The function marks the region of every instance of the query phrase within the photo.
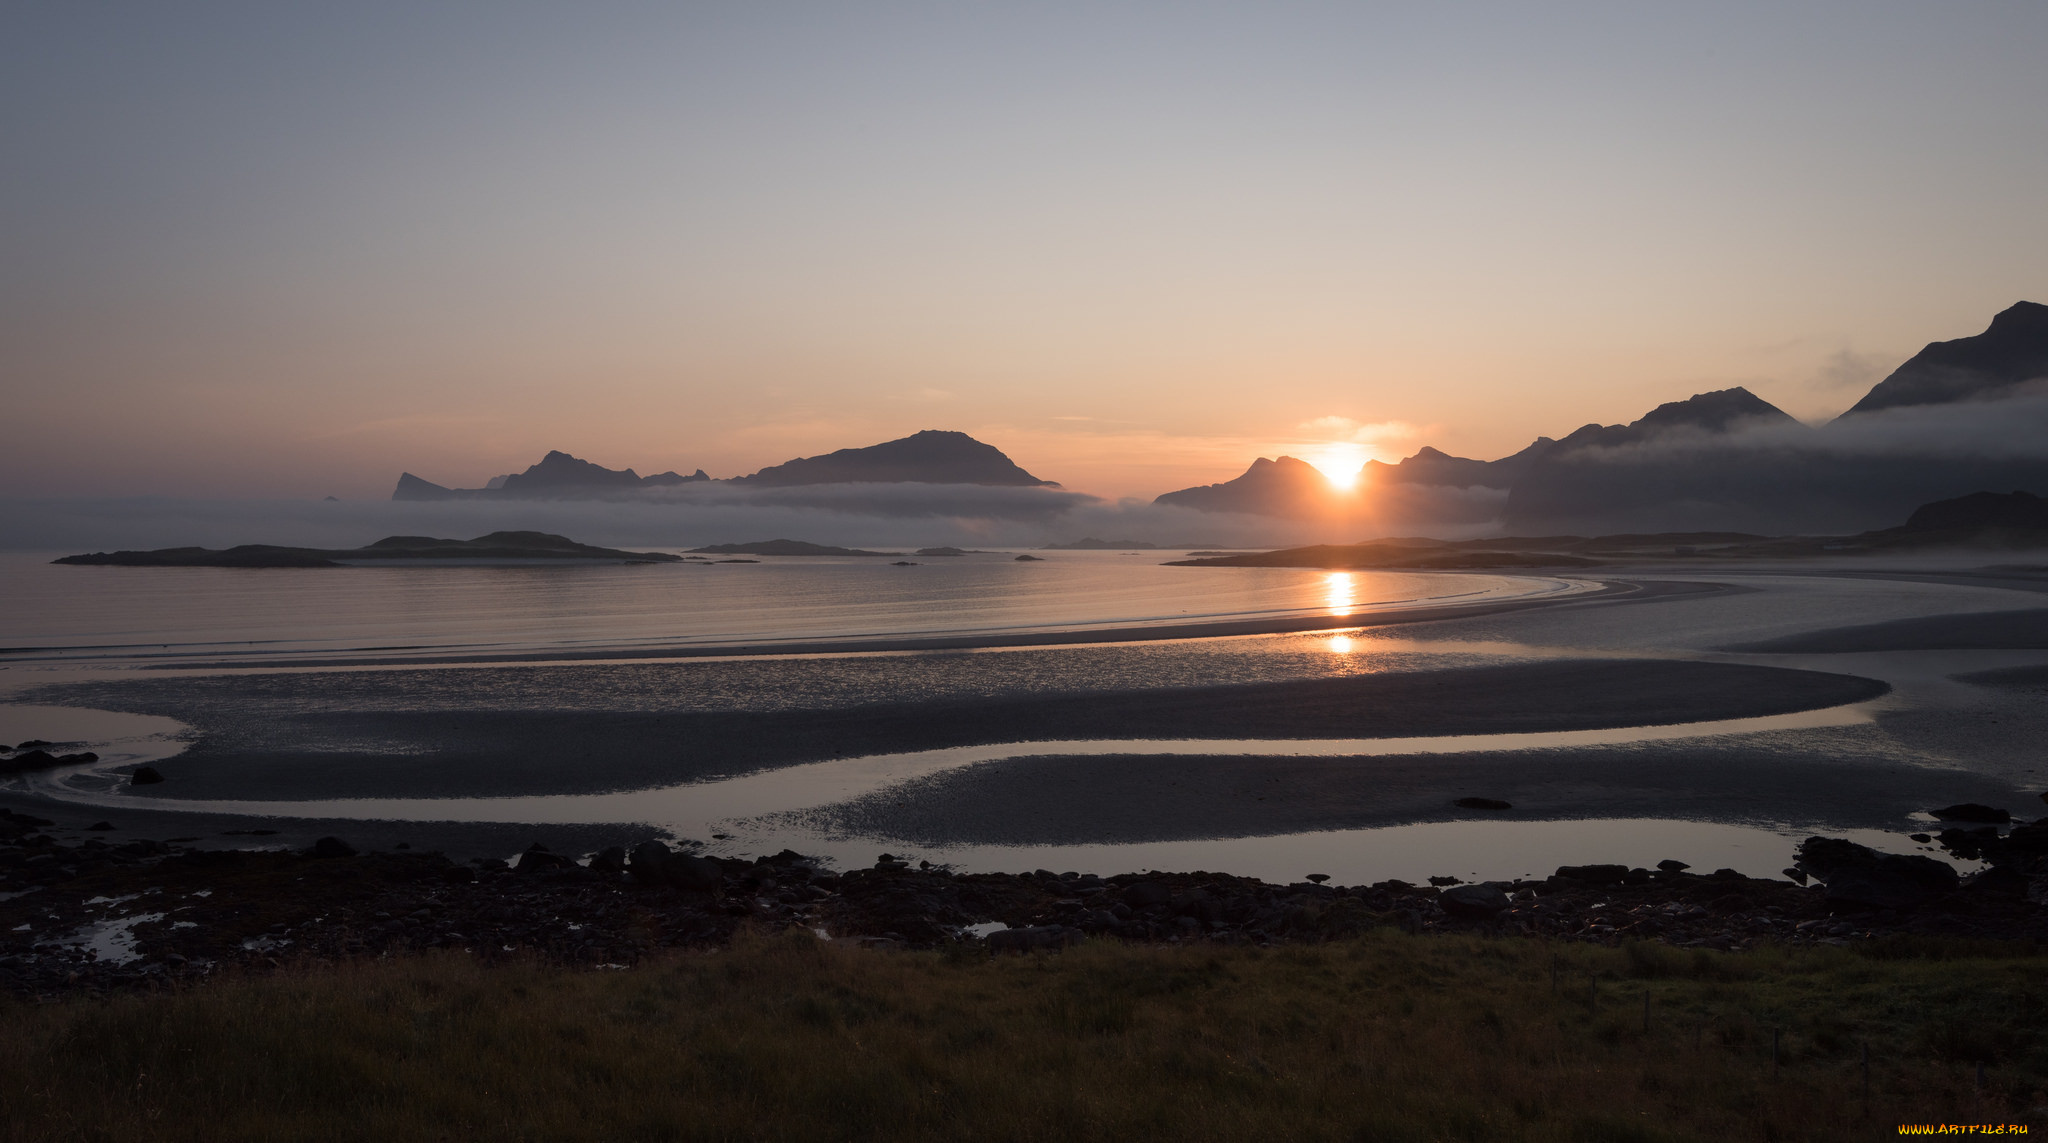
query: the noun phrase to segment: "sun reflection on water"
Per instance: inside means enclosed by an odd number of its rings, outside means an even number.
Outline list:
[[[1331,572],[1325,578],[1326,607],[1332,616],[1346,616],[1352,613],[1356,604],[1356,587],[1354,574],[1347,572]]]
[[[1351,653],[1354,648],[1354,640],[1349,636],[1343,635],[1329,637],[1328,644],[1329,649],[1332,653],[1342,655]]]

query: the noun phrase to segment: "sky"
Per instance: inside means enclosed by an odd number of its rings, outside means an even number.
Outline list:
[[[1259,455],[1396,459],[1423,444],[1483,459],[1705,390],[1742,384],[1803,419],[1832,417],[1927,341],[1972,335],[2013,301],[2048,299],[2048,5],[1198,3],[138,4],[14,1],[0,9],[0,496],[386,497],[400,470],[467,487],[561,449],[612,467],[736,475],[792,458],[938,428],[970,431],[1039,476],[1103,497],[1139,497],[1234,476]]]

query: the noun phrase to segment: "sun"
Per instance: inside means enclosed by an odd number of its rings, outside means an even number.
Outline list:
[[[1320,471],[1336,489],[1349,490],[1357,488],[1365,464],[1370,456],[1363,445],[1350,442],[1332,442],[1306,450],[1305,460]]]

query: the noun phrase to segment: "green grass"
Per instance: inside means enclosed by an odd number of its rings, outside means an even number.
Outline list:
[[[1647,945],[1618,949],[1378,932],[1353,941],[1269,950],[1094,945],[1035,958],[854,951],[790,933],[603,973],[530,964],[486,967],[458,954],[321,966],[167,992],[7,1006],[0,1016],[0,1137],[13,1140],[533,1139],[1639,1140],[1868,1138],[1906,1122],[2025,1121],[2048,1077],[2048,1037],[2039,1032],[2048,958],[1964,945],[1711,954]],[[1861,1060],[1869,1044],[1872,1099],[1863,1111]]]

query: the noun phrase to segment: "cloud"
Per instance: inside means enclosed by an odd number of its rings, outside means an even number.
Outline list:
[[[1832,354],[1822,363],[1815,376],[1815,385],[1828,389],[1869,388],[1889,374],[1896,363],[1895,357],[1886,354],[1858,353],[1844,348]]]
[[[1980,491],[2048,491],[2048,392],[2036,387],[2001,400],[1903,407],[1843,417],[1819,428],[1765,421],[1727,434],[1673,433],[1615,448],[1583,450],[1532,471],[1513,490],[1508,513],[1509,528],[1580,532],[1723,530],[1775,533],[1842,534],[1896,526],[1918,505]]]
[[[1413,440],[1421,436],[1425,430],[1411,423],[1397,420],[1374,422],[1361,422],[1344,416],[1330,415],[1313,419],[1299,425],[1300,431],[1335,440],[1365,444]]]

